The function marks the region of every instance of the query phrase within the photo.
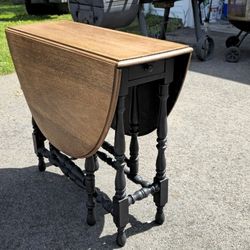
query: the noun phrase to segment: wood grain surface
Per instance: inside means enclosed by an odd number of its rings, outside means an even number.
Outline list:
[[[60,21],[56,22],[46,22],[38,24],[22,25],[11,28],[14,31],[20,32],[57,43],[79,49],[89,53],[97,55],[117,62],[137,58],[145,58],[145,57],[163,53],[166,55],[167,52],[183,49],[188,47],[187,45],[155,39],[127,33],[103,28],[85,24],[68,21]]]
[[[12,27],[6,30],[7,38],[13,60],[21,86],[33,117],[44,135],[53,145],[66,154],[78,158],[92,156],[101,146],[111,125],[115,110],[120,87],[123,68],[149,61],[155,61],[184,54],[190,55],[192,49],[185,45],[143,37],[93,26],[66,21],[60,21]],[[176,80],[176,85],[181,86],[184,79]],[[185,65],[189,62],[183,61]]]
[[[111,123],[115,109],[119,89],[120,77],[120,72],[112,64],[104,64],[97,60],[92,59],[80,54],[62,50],[56,47],[20,36],[13,33],[8,33],[8,39],[11,52],[23,92],[32,114],[40,129],[53,145],[63,152],[71,156],[79,158],[89,156],[98,149],[102,143],[106,135]]]

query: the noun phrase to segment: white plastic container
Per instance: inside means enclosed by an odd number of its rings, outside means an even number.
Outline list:
[[[212,3],[210,11],[210,22],[213,23],[217,22],[217,20],[221,19],[222,9],[223,1],[221,0],[212,0]],[[202,5],[201,3],[201,13],[203,22],[208,14],[210,6],[211,1],[204,1]]]

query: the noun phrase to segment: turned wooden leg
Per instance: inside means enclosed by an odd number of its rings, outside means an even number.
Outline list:
[[[139,145],[138,141],[139,127],[139,109],[137,91],[137,87],[132,87],[132,97],[131,99],[129,120],[130,128],[131,139],[130,144],[130,157],[128,161],[127,159],[127,164],[130,169],[130,171],[128,175],[128,178],[132,180],[133,182],[142,185],[143,187],[147,187],[151,184],[150,183],[142,179],[142,177],[138,174],[139,170]]]
[[[139,163],[138,156],[139,152],[138,135],[139,124],[138,113],[138,106],[137,91],[137,87],[133,87],[132,90],[132,94],[130,112],[130,122],[129,120],[130,126],[131,139],[130,144],[130,158],[128,162],[128,165],[130,169],[130,174],[128,175],[132,178],[136,176],[137,176],[139,168]]]
[[[125,228],[128,222],[128,199],[126,196],[126,182],[124,170],[125,164],[125,140],[124,129],[123,116],[125,109],[125,96],[121,96],[118,100],[117,109],[115,139],[114,147],[116,163],[115,168],[116,166],[115,189],[115,195],[113,198],[113,218],[118,230],[117,235],[116,241],[119,246],[124,246],[126,242]]]
[[[95,206],[94,196],[95,192],[95,177],[94,173],[97,169],[97,159],[96,155],[86,158],[85,164],[86,176],[85,180],[86,190],[88,196],[87,205],[87,224],[91,226],[95,224],[96,223],[95,212],[94,210]]]
[[[34,150],[38,158],[38,168],[41,172],[44,171],[45,171],[46,167],[43,156],[37,151],[41,148],[44,148],[44,143],[46,139],[38,127],[34,119],[32,118],[33,133],[32,134],[33,140]]]
[[[157,210],[155,218],[156,223],[161,224],[164,222],[165,218],[163,211],[163,209],[168,200],[168,180],[166,177],[166,161],[165,154],[167,138],[167,110],[168,88],[168,84],[161,84],[160,87],[159,96],[160,100],[159,111],[159,115],[157,131],[157,145],[158,153],[156,163],[156,175],[153,181],[159,185],[159,192],[154,194],[154,201],[157,207]]]

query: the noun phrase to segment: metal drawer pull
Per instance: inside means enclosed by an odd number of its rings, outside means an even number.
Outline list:
[[[145,72],[149,72],[149,73],[153,72],[153,68],[154,68],[152,64],[145,64],[144,66],[144,70]]]

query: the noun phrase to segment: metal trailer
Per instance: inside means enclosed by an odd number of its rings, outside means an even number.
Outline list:
[[[74,21],[79,22],[87,23],[104,27],[113,28],[120,28],[128,25],[137,17],[139,21],[140,29],[142,34],[148,36],[148,29],[144,13],[144,4],[151,3],[156,7],[160,8],[164,8],[164,15],[160,34],[158,38],[162,39],[166,39],[166,32],[170,9],[174,4],[174,0],[69,0],[69,9]],[[201,0],[192,0],[193,11],[195,27],[195,33],[197,42],[195,50],[198,58],[203,61],[211,58],[214,50],[214,42],[212,38],[208,36],[207,31],[202,31],[198,5]]]
[[[55,14],[59,15],[69,13],[68,6],[68,0],[13,0],[11,1],[15,4],[25,4],[26,10],[29,15],[44,15]]]
[[[233,25],[241,31],[237,34],[238,35],[228,37],[226,41],[226,45],[227,49],[225,55],[226,61],[231,62],[238,62],[240,58],[240,50],[239,48],[242,43],[249,33],[250,31],[250,0],[229,0],[228,7],[228,18],[230,22]]]

